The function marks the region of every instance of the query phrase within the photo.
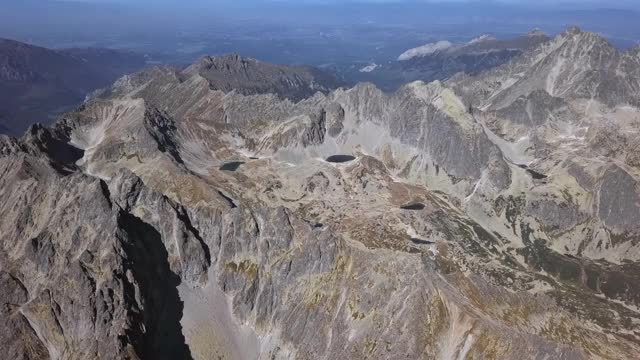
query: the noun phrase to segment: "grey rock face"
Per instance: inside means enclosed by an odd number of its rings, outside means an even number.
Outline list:
[[[545,91],[541,90],[537,90],[525,97],[520,97],[509,106],[496,111],[497,116],[511,121],[517,124],[535,127],[543,125],[547,121],[551,119],[556,112],[566,107],[566,103],[562,99],[552,97]]]
[[[626,233],[632,233],[628,235],[636,235],[639,229],[638,226],[640,219],[640,198],[638,195],[638,181],[618,166],[613,166],[607,169],[602,179],[602,183],[600,187],[598,212],[600,217],[606,225],[619,234]]]
[[[49,357],[47,350],[41,342],[26,318],[19,312],[19,306],[28,300],[28,293],[20,281],[7,272],[0,272],[0,285],[4,292],[0,297],[0,302],[3,307],[0,313],[0,320],[4,325],[4,329],[0,334],[3,345],[4,356],[17,359],[48,359]]]
[[[547,231],[551,233],[561,233],[571,229],[588,219],[588,215],[581,212],[576,205],[566,201],[559,203],[549,200],[542,200],[544,201],[533,202],[527,205],[526,212],[541,220],[544,225],[548,227]]]
[[[462,104],[443,104],[454,107],[455,111],[439,108],[441,102],[456,101],[455,97],[447,99],[446,89],[439,88],[437,84],[432,86],[416,83],[403,88],[392,96],[387,96],[375,87],[367,85],[360,85],[351,90],[344,99],[338,99],[346,113],[360,119],[387,127],[391,137],[396,138],[402,143],[413,147],[424,153],[428,154],[437,166],[445,169],[448,174],[458,178],[479,179],[483,168],[488,168],[491,160],[499,156],[495,147],[486,137],[482,129],[467,113]]]

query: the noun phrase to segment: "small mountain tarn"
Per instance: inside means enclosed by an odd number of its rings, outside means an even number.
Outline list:
[[[117,220],[124,233],[121,240],[127,259],[125,263],[125,268],[137,282],[139,289],[135,288],[133,284],[125,282],[126,299],[142,298],[146,312],[137,313],[131,318],[137,324],[143,324],[145,331],[141,332],[132,330],[127,334],[132,340],[133,345],[137,352],[150,358],[163,359],[192,359],[190,350],[185,341],[180,322],[185,307],[179,296],[177,288],[181,281],[180,277],[171,270],[168,260],[168,253],[162,241],[161,234],[153,227],[131,214],[121,211],[118,215]]]
[[[434,242],[418,238],[411,237],[410,240],[413,244],[420,245],[429,245],[434,244]]]
[[[424,210],[426,206],[422,203],[417,202],[415,203],[411,203],[401,206],[401,209],[404,210],[411,210],[415,211]]]
[[[350,155],[333,155],[326,158],[326,161],[330,163],[344,163],[352,161],[356,159],[354,156]]]
[[[530,176],[535,180],[542,180],[547,178],[548,176],[534,170],[530,169],[527,165],[519,164],[518,166],[523,169],[525,169]]]
[[[230,162],[224,163],[219,169],[222,171],[227,171],[234,172],[238,170],[238,168],[244,164],[244,162],[240,161],[232,161]]]
[[[530,169],[527,169],[527,171],[531,176],[533,179],[538,180],[546,179],[548,177],[545,175]]]

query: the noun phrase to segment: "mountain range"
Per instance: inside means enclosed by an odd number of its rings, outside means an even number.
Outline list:
[[[523,35],[514,38],[504,39],[498,39],[490,35],[483,35],[464,43],[455,43],[445,40],[427,44],[407,50],[398,56],[398,60],[380,64],[373,63],[364,65],[360,63],[330,67],[333,71],[346,81],[353,83],[362,82],[372,82],[385,91],[395,91],[406,83],[419,80],[428,82],[436,80],[445,80],[461,72],[473,75],[502,65],[526,51],[550,40],[548,36],[539,30],[535,29]]]
[[[268,64],[238,56],[204,57],[186,69],[154,67],[121,78],[49,127],[32,125],[21,138],[0,136],[0,322],[0,349],[10,358],[99,359],[340,359],[347,358],[504,359],[633,359],[640,353],[640,143],[640,48],[620,51],[597,35],[572,27],[552,39],[540,39],[502,63],[478,72],[452,74],[442,81],[414,81],[389,94],[369,82],[347,88],[303,68]],[[455,51],[468,45],[440,45],[438,52]],[[405,61],[422,61],[433,54],[422,53]]]

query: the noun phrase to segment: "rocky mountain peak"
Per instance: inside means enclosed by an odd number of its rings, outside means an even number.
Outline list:
[[[484,107],[500,108],[510,104],[519,97],[526,96],[537,90],[543,90],[553,97],[569,98],[598,99],[610,105],[625,103],[638,104],[637,89],[639,80],[632,57],[627,57],[600,35],[590,32],[579,31],[575,28],[570,28],[550,41],[541,43],[527,51],[510,63],[480,75],[488,82],[478,86],[476,79],[474,89],[485,93]],[[471,89],[460,89],[465,92]]]
[[[558,36],[560,38],[565,37],[567,41],[578,42],[588,42],[602,44],[607,44],[609,47],[614,48],[602,35],[592,32],[585,31],[581,31],[577,30],[577,31],[568,30]]]
[[[547,37],[548,35],[540,29],[539,28],[535,28],[526,33],[526,36],[533,37]]]
[[[565,30],[564,34],[571,35],[576,35],[582,33],[582,31],[579,27],[574,25],[575,26],[571,26]]]
[[[341,85],[340,81],[329,74],[315,68],[300,66],[276,65],[263,62],[255,59],[242,57],[236,54],[230,54],[221,56],[205,56],[183,71],[182,74],[189,76],[198,76],[206,79],[212,89],[228,92],[233,90],[246,95],[265,93],[272,93],[284,98],[288,98],[295,101],[311,96],[316,92],[326,92]]]
[[[231,71],[246,70],[250,63],[254,66],[270,66],[270,64],[262,63],[255,59],[251,58],[242,57],[238,54],[228,54],[220,56],[203,56],[191,66],[201,71],[211,70],[226,71]],[[186,72],[189,72],[188,67]]]

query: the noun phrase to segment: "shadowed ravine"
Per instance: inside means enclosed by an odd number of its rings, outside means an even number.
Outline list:
[[[146,359],[192,359],[190,351],[186,344],[180,323],[184,307],[178,293],[177,287],[180,283],[180,278],[169,269],[168,254],[162,242],[160,234],[150,225],[130,214],[121,211],[118,220],[119,225],[126,235],[121,240],[126,253],[125,271],[130,270],[140,287],[140,297],[142,309],[136,309],[137,304],[133,304],[135,316],[134,324],[138,324],[138,331],[131,330],[129,335],[133,340],[137,353]],[[125,300],[131,301],[135,298],[136,292],[133,285],[124,280],[125,284]]]

